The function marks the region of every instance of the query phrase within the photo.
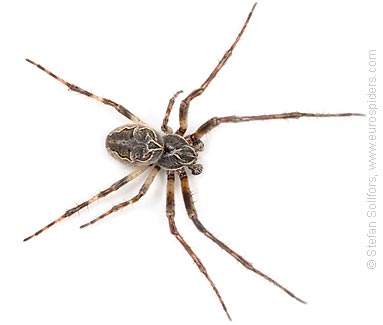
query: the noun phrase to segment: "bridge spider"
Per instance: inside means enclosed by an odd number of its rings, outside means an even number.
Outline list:
[[[181,101],[179,112],[179,129],[174,133],[168,125],[168,121],[176,98],[182,91],[178,91],[169,101],[161,128],[161,133],[150,127],[143,121],[123,106],[111,100],[96,95],[64,80],[40,65],[29,59],[25,59],[66,86],[71,90],[95,99],[114,108],[134,123],[121,126],[110,132],[106,139],[107,150],[116,158],[122,161],[136,166],[135,170],[96,195],[71,209],[67,210],[64,214],[25,239],[25,241],[37,236],[57,223],[86,207],[95,201],[102,198],[119,189],[148,170],[150,170],[138,194],[131,199],[114,206],[109,210],[87,223],[83,224],[81,228],[86,227],[135,202],[145,195],[159,171],[164,168],[167,173],[167,183],[166,214],[168,219],[170,231],[191,257],[210,284],[222,306],[228,318],[231,319],[226,306],[216,286],[208,274],[204,265],[178,231],[175,222],[174,183],[176,175],[180,180],[183,198],[187,214],[199,231],[233,257],[245,267],[267,280],[301,303],[306,303],[276,281],[257,269],[249,262],[217,238],[208,230],[204,226],[199,219],[194,205],[189,184],[187,169],[194,175],[202,173],[202,165],[198,164],[198,155],[203,149],[201,138],[209,132],[223,123],[237,123],[260,120],[285,119],[305,117],[333,117],[360,116],[364,114],[352,113],[330,114],[294,112],[268,115],[250,116],[236,116],[214,117],[208,120],[192,133],[185,135],[188,125],[188,113],[190,102],[203,93],[230,57],[246,28],[251,18],[256,4],[254,4],[234,42],[201,86],[193,91]]]

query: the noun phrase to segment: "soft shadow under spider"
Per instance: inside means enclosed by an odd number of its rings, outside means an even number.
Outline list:
[[[286,119],[305,117],[332,117],[363,116],[363,114],[355,113],[324,114],[318,113],[304,113],[296,112],[266,115],[213,117],[204,123],[194,132],[185,136],[188,125],[188,112],[190,102],[203,93],[230,57],[246,28],[255,8],[256,2],[251,9],[240,31],[232,45],[225,53],[214,69],[200,87],[194,90],[182,100],[179,109],[179,128],[174,133],[168,125],[168,120],[177,96],[183,91],[178,91],[169,101],[161,128],[163,134],[152,128],[123,106],[111,100],[96,95],[64,80],[30,59],[25,59],[66,86],[71,90],[92,98],[112,107],[134,123],[121,126],[110,132],[106,140],[106,146],[109,152],[116,158],[127,163],[134,164],[136,169],[104,190],[73,208],[68,210],[62,215],[24,240],[25,241],[37,236],[41,233],[57,223],[67,218],[96,201],[119,189],[148,170],[148,174],[137,195],[126,201],[116,205],[98,217],[80,227],[84,228],[137,201],[145,195],[159,171],[163,169],[167,171],[166,210],[170,231],[191,257],[210,284],[227,316],[231,320],[229,313],[221,295],[202,262],[178,231],[175,222],[174,183],[176,174],[180,181],[184,204],[189,217],[200,232],[228,253],[246,268],[259,275],[270,282],[301,303],[306,303],[276,281],[257,269],[249,262],[213,235],[199,220],[193,201],[189,183],[187,169],[194,175],[202,173],[202,165],[197,163],[199,152],[203,151],[202,137],[215,128],[224,123],[237,123],[261,120]]]

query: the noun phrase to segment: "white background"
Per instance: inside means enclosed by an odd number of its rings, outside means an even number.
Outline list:
[[[109,208],[135,194],[143,178],[26,243],[21,240],[64,212],[127,174],[132,169],[111,158],[104,149],[104,138],[109,131],[128,121],[112,109],[93,100],[67,91],[64,86],[25,61],[27,56],[71,82],[124,105],[152,125],[159,128],[169,97],[181,88],[186,94],[201,84],[233,41],[252,5],[252,1],[73,1],[62,2],[42,1],[16,1],[0,7],[1,53],[1,213],[0,324],[38,323],[43,324],[229,324],[214,293],[191,259],[169,232],[165,212],[165,175],[161,173],[142,201],[81,232],[78,227]],[[178,190],[176,218],[180,231],[203,261],[221,293],[236,324],[348,324],[379,324],[382,294],[381,257],[377,259],[377,270],[366,268],[367,218],[365,201],[368,179],[367,118],[339,118],[260,122],[221,126],[205,138],[206,151],[201,156],[204,173],[190,180],[201,220],[213,233],[259,268],[309,302],[303,306],[245,268],[197,231],[188,219]],[[381,8],[379,1],[278,1],[264,0],[259,2],[246,32],[230,60],[202,97],[192,102],[190,114],[191,131],[212,116],[269,114],[293,111],[318,112],[366,112],[368,81],[368,49],[377,49],[379,72],[383,61],[381,42]],[[177,127],[176,111],[170,123]]]

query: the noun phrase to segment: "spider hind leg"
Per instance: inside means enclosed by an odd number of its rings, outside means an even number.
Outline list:
[[[144,196],[151,185],[154,179],[158,173],[161,167],[157,166],[152,169],[152,170],[141,187],[138,194],[129,200],[123,202],[114,206],[110,209],[101,215],[94,219],[80,226],[80,228],[84,228],[97,222],[115,212],[121,209],[138,201]]]
[[[113,184],[109,187],[73,208],[68,210],[61,216],[50,223],[33,234],[25,238],[23,241],[27,241],[37,236],[41,233],[47,230],[54,225],[69,217],[78,212],[92,203],[104,197],[117,190],[126,184],[139,176],[146,170],[150,167],[148,166],[145,166],[138,168],[134,171]]]
[[[109,99],[102,97],[96,95],[75,85],[68,82],[63,79],[50,71],[39,64],[29,59],[25,60],[30,63],[46,73],[55,79],[69,88],[69,90],[79,93],[94,99],[107,105],[114,107],[118,112],[126,117],[133,122],[139,124],[146,124],[141,120],[135,115],[127,109],[121,105]]]

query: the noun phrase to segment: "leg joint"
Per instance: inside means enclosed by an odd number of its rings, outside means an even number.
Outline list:
[[[198,219],[194,217],[193,219],[192,217],[192,220],[198,230],[203,233],[206,233],[207,231],[206,229]]]

